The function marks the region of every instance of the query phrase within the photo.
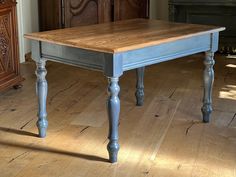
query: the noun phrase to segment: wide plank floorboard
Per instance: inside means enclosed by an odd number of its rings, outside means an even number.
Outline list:
[[[135,71],[126,72],[120,81],[121,89],[120,143],[119,162],[112,165],[106,161],[108,156],[106,151],[108,125],[105,102],[107,82],[102,73],[81,69],[56,63],[48,62],[47,67],[48,72],[47,79],[49,84],[48,105],[48,114],[49,126],[47,139],[37,139],[37,128],[35,124],[37,120],[37,99],[35,95],[35,77],[34,73],[35,67],[33,61],[21,65],[22,73],[26,80],[22,89],[6,91],[0,95],[0,177],[121,177],[236,177],[236,60],[217,56],[215,69],[216,73],[214,92],[213,91],[214,110],[211,123],[204,125],[201,121],[202,78],[203,62],[202,55],[195,55],[189,57],[148,67],[145,74],[145,103],[143,107],[135,107]]]

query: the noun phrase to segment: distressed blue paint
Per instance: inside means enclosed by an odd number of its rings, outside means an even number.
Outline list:
[[[63,63],[80,67],[84,68],[97,70],[102,71],[107,75],[111,76],[115,75],[119,75],[125,71],[143,67],[144,66],[150,65],[171,60],[196,53],[203,52],[210,50],[213,45],[211,44],[216,44],[217,46],[217,41],[211,40],[216,38],[211,36],[218,36],[218,32],[213,34],[206,34],[189,38],[184,39],[173,42],[163,44],[139,49],[116,54],[111,54],[70,47],[53,44],[42,42],[42,48],[41,57],[49,60]],[[112,74],[113,68],[115,72]],[[116,65],[116,67],[113,66]]]
[[[208,122],[210,121],[210,117],[212,112],[212,90],[214,79],[214,72],[213,67],[215,63],[214,58],[214,54],[212,51],[208,51],[207,53],[206,51],[206,56],[204,62],[205,66],[204,75],[204,91],[203,102],[203,106],[201,110],[203,115],[203,121],[207,123]]]
[[[144,86],[143,82],[144,72],[144,67],[148,65],[154,64],[171,60],[181,57],[201,52],[206,52],[204,78],[204,94],[202,111],[204,123],[209,121],[212,110],[212,100],[211,96],[214,77],[214,72],[213,68],[214,62],[213,56],[218,47],[218,42],[219,32],[195,36],[194,36],[172,42],[168,42],[164,44],[118,53],[113,54],[86,50],[77,48],[63,46],[37,41],[32,41],[32,55],[37,65],[37,69],[36,73],[37,77],[37,94],[39,98],[39,108],[38,117],[39,117],[37,125],[39,129],[39,137],[46,137],[46,130],[48,126],[46,108],[47,86],[47,82],[45,78],[46,74],[45,64],[45,60],[49,60],[84,68],[96,70],[103,72],[105,76],[109,78],[109,83],[108,90],[109,96],[107,101],[107,105],[109,121],[109,142],[107,147],[109,154],[109,158],[112,163],[117,161],[117,156],[119,148],[118,137],[118,130],[120,107],[119,93],[120,89],[118,82],[119,78],[123,73],[125,71],[133,69],[137,69],[137,78],[136,93],[137,105],[142,105],[144,96]]]
[[[32,58],[35,62],[40,61],[42,58],[42,52],[41,48],[42,50],[42,45],[41,41],[37,41],[33,40],[32,39],[31,44]]]
[[[64,46],[54,44],[50,44],[45,42],[42,42],[42,58],[49,59],[49,60],[58,62],[70,65],[77,66],[81,67],[81,68],[98,70],[99,71],[103,71],[104,61],[104,53],[86,50],[87,49],[81,49]]]
[[[123,60],[122,55],[118,54],[104,54],[104,68],[103,66],[104,74],[108,77],[118,77],[122,75],[123,74],[123,70],[122,66],[123,64]]]
[[[120,101],[119,96],[120,88],[118,83],[119,79],[118,77],[110,77],[112,78],[108,78],[109,85],[108,86],[108,90],[109,96],[107,102],[107,106],[109,122],[109,137],[108,135],[109,141],[107,147],[109,154],[109,159],[111,163],[117,162],[117,155],[120,147],[118,141],[118,126],[119,122],[120,106]]]
[[[38,97],[38,118],[37,125],[39,132],[39,137],[45,138],[44,137],[46,136],[46,132],[48,125],[46,107],[46,103],[48,87],[45,77],[47,73],[45,66],[46,63],[45,60],[39,60],[41,61],[37,61],[36,64],[37,68],[35,73],[36,73],[37,78],[36,87],[36,93]]]
[[[136,98],[136,105],[138,106],[142,106],[144,102],[144,77],[145,67],[140,67],[142,68],[137,68],[136,71],[137,82],[136,83],[136,90],[135,94]]]
[[[211,34],[211,50],[212,52],[216,52],[218,50],[219,38],[219,33],[215,33]]]
[[[197,36],[180,40],[159,45],[148,47],[143,48],[141,49],[129,51],[122,54],[124,59],[123,64],[123,70],[125,71],[145,66],[163,62],[190,55],[197,53],[206,51],[210,50],[211,46],[211,34],[204,34],[206,35]]]

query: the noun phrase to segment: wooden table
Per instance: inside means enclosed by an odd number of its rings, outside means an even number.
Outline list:
[[[133,69],[137,69],[137,79],[136,92],[137,106],[142,106],[144,99],[144,67],[150,65],[205,51],[205,57],[204,62],[205,66],[204,75],[204,92],[202,112],[204,122],[209,122],[211,111],[212,113],[212,100],[211,96],[214,77],[214,72],[213,68],[214,62],[214,53],[218,48],[218,44],[219,32],[226,28],[189,24],[171,23],[162,21],[142,19],[135,19],[133,20],[121,21],[110,23],[81,27],[70,28],[30,34],[25,35],[25,37],[32,40],[32,57],[36,63],[38,106],[39,104],[37,125],[40,137],[45,137],[48,125],[46,107],[46,102],[48,86],[45,77],[47,73],[45,66],[47,60],[53,61],[85,68],[98,70],[103,72],[108,79],[108,97],[107,104],[109,123],[109,142],[107,146],[109,154],[109,160],[113,163],[117,161],[117,156],[119,148],[118,137],[118,128],[120,108],[120,104],[119,93],[120,89],[118,81],[124,72]]]

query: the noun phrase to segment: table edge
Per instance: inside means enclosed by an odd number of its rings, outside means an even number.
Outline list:
[[[117,49],[105,48],[98,47],[94,47],[83,45],[78,45],[78,46],[70,44],[66,44],[62,42],[57,41],[53,41],[32,36],[31,34],[25,34],[24,36],[26,39],[33,40],[41,42],[46,42],[52,44],[60,45],[65,46],[76,48],[89,50],[92,51],[107,53],[113,54],[127,52],[133,50],[137,50],[145,47],[149,47],[162,44],[171,42],[175,41],[192,37],[200,35],[217,33],[223,31],[227,28],[223,27],[219,27],[214,29],[200,32],[184,35],[179,37],[175,37],[169,38],[166,40],[162,42],[163,41],[153,41],[140,44],[137,45],[137,44],[129,46],[123,47]]]

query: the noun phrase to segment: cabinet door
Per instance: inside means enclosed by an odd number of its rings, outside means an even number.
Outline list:
[[[77,26],[88,25],[106,22],[111,21],[111,13],[110,0],[66,0],[65,3],[65,27],[72,27]]]
[[[39,9],[39,17],[40,27],[40,31],[54,30],[55,29],[63,28],[63,13],[62,15],[63,8],[63,4],[64,0],[40,0],[38,1]]]
[[[0,7],[0,90],[1,90],[14,84],[19,81],[19,60],[17,40],[17,24],[16,20],[15,5],[14,7],[7,5],[9,6],[7,6],[3,8]]]
[[[120,20],[136,18],[148,18],[149,16],[149,0],[114,0],[114,20]]]

